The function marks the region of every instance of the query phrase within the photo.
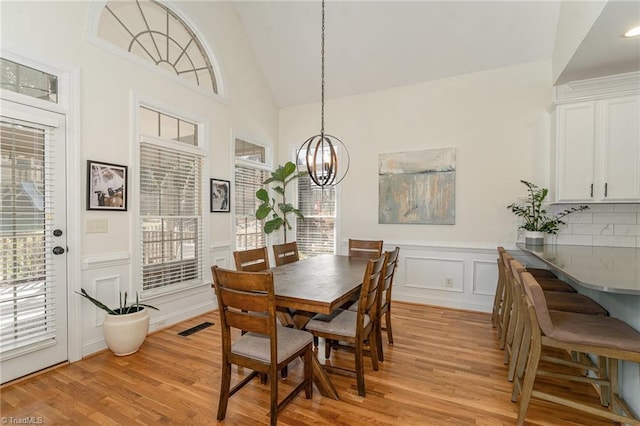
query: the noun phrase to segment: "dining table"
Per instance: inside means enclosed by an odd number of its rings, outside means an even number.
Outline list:
[[[273,274],[276,305],[279,311],[279,318],[283,325],[302,329],[315,314],[331,314],[359,293],[367,263],[366,259],[352,257],[341,255],[319,255],[295,262],[271,268]],[[319,392],[324,396],[339,399],[338,393],[318,358],[312,356],[314,381]]]

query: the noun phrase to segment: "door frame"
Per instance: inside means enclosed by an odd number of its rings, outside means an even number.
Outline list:
[[[5,90],[0,89],[0,98],[31,107],[63,114],[66,118],[66,180],[67,196],[66,205],[67,215],[66,219],[67,241],[67,351],[69,363],[82,359],[81,298],[74,293],[81,289],[81,238],[82,200],[84,199],[81,186],[81,171],[80,144],[81,136],[80,107],[80,68],[59,61],[37,52],[22,54],[0,48],[0,57],[58,76],[58,85],[59,91],[57,104]],[[45,58],[38,61],[31,59],[31,57]]]

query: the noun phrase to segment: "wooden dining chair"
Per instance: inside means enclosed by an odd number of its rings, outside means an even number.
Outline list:
[[[349,239],[348,243],[349,255],[351,257],[355,257],[369,259],[375,259],[379,258],[382,254],[383,244],[383,240],[363,240]]]
[[[527,315],[531,330],[530,349],[527,354],[525,367],[521,370],[519,365],[517,369],[512,400],[516,400],[520,394],[520,403],[517,424],[523,426],[530,401],[535,398],[563,405],[624,424],[640,425],[640,419],[631,412],[619,393],[618,362],[624,360],[640,364],[640,332],[619,319],[603,316],[549,310],[546,303],[545,294],[535,278],[529,272],[523,272],[521,278],[526,293]],[[594,378],[589,375],[574,375],[541,370],[539,365],[543,348],[554,348],[579,353],[588,353],[606,360],[606,368],[600,371],[601,375]],[[547,389],[533,389],[537,377],[552,377],[556,380],[563,380],[589,382],[599,386],[601,392],[608,394],[604,401],[612,405],[608,408],[600,408],[582,402],[580,396],[574,400],[559,397]]]
[[[257,272],[266,270],[270,268],[268,253],[266,246],[254,249],[250,249],[242,251],[233,251],[234,258],[237,271],[252,272]]]
[[[278,266],[294,262],[299,261],[299,254],[297,244],[298,243],[294,241],[287,243],[273,245],[273,249],[276,266]]]
[[[352,377],[355,375],[357,381],[358,393],[362,397],[366,396],[364,376],[364,352],[365,344],[368,340],[373,370],[378,371],[378,343],[374,325],[377,320],[378,310],[379,287],[382,283],[382,270],[386,262],[386,254],[377,259],[368,261],[363,278],[359,301],[359,306],[357,312],[346,309],[339,309],[337,314],[325,315],[317,315],[307,323],[305,329],[314,335],[325,339],[325,357],[329,358],[333,340],[353,345],[355,357],[355,371],[328,365],[323,365],[327,371]]]
[[[293,328],[281,327],[276,324],[276,306],[272,271],[258,272],[241,272],[228,270],[213,266],[212,272],[220,316],[222,340],[222,372],[217,419],[224,420],[229,398],[260,374],[265,374],[270,380],[270,405],[271,425],[277,425],[277,414],[303,390],[307,399],[312,398],[312,334]],[[278,402],[278,373],[298,357],[304,357],[304,379],[288,395]],[[231,388],[231,364],[254,370]],[[231,328],[245,330],[248,332],[233,341]]]
[[[396,247],[394,250],[385,252],[386,262],[381,274],[383,282],[379,289],[380,293],[379,300],[379,304],[376,327],[376,331],[379,345],[378,354],[379,361],[384,361],[384,355],[382,347],[382,331],[386,331],[389,344],[393,345],[393,335],[391,323],[391,294],[393,281],[397,265],[400,247]],[[355,302],[348,309],[357,312],[359,303]],[[385,320],[383,327],[383,315]]]

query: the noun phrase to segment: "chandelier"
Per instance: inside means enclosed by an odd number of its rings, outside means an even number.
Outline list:
[[[320,133],[308,138],[302,145],[299,151],[310,178],[317,185],[324,188],[336,185],[342,181],[346,175],[349,168],[350,161],[348,151],[344,143],[336,137],[325,133],[324,128],[325,71],[325,1],[322,0],[322,20],[321,43],[321,128]]]

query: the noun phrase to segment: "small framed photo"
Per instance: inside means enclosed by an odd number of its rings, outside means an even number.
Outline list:
[[[210,181],[210,212],[230,212],[230,181],[212,178]]]
[[[88,160],[87,163],[87,210],[102,210],[127,211],[127,166],[119,165]]]

